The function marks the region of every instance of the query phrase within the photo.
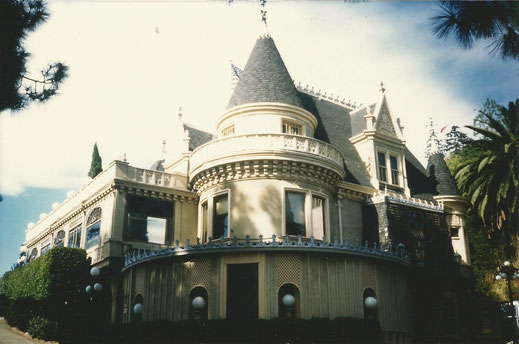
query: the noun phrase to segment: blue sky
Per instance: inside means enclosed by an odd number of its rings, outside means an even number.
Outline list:
[[[48,63],[60,60],[70,66],[70,75],[60,90],[60,95],[43,105],[34,104],[21,113],[0,113],[0,192],[5,196],[0,206],[0,274],[16,261],[28,222],[37,222],[40,213],[50,213],[52,203],[64,201],[67,190],[77,190],[84,183],[89,167],[93,144],[97,141],[104,166],[125,154],[132,165],[146,168],[161,157],[162,141],[167,140],[166,150],[174,149],[173,125],[180,105],[183,110],[184,120],[210,132],[230,97],[229,59],[242,68],[258,35],[265,32],[256,2],[198,2],[50,1],[50,19],[27,38],[26,47],[32,54],[28,70],[34,76]],[[293,2],[271,1],[267,4],[268,32],[272,35],[290,73],[295,81],[368,105],[378,100],[380,80],[385,82],[387,98],[394,117],[401,117],[408,146],[423,163],[428,118],[432,117],[439,127],[447,124],[470,125],[475,112],[490,97],[503,105],[519,96],[519,64],[488,55],[485,41],[470,50],[463,50],[451,39],[438,41],[431,33],[430,20],[439,4],[432,2]]]

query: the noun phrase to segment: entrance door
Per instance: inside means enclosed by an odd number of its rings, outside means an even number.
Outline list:
[[[258,319],[258,263],[253,263],[251,264],[227,264],[227,319]]]

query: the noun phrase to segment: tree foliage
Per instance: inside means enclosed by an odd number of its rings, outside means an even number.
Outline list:
[[[479,113],[481,126],[467,126],[480,136],[474,140],[470,140],[466,148],[460,153],[460,161],[456,171],[456,179],[459,187],[470,201],[476,214],[482,220],[487,232],[491,234],[497,230],[504,230],[510,238],[514,238],[517,233],[517,212],[519,196],[519,98],[514,102],[510,102],[508,108],[500,106],[494,115],[487,113],[484,109]]]
[[[52,63],[42,70],[40,77],[30,77],[27,73],[26,64],[30,55],[24,48],[24,41],[28,34],[33,31],[49,17],[45,2],[41,0],[1,0],[0,6],[0,112],[8,109],[17,110],[24,108],[32,101],[44,102],[57,93],[60,85],[67,75],[68,67],[60,62]]]
[[[439,39],[444,39],[452,35],[461,47],[468,49],[472,47],[476,41],[483,40],[490,40],[489,46],[491,54],[496,54],[505,59],[509,58],[519,60],[519,2],[513,1],[441,1],[438,15],[431,18],[432,24],[432,31]]]
[[[102,159],[100,155],[98,150],[97,143],[95,143],[93,150],[91,165],[88,175],[89,177],[94,178],[100,173],[103,171],[102,166]]]

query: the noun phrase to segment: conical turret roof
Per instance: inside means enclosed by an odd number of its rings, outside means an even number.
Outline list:
[[[429,177],[435,184],[436,192],[440,195],[448,195],[459,196],[460,192],[456,184],[455,180],[450,171],[444,159],[443,154],[437,152],[430,155],[428,160],[427,169],[429,172]]]
[[[258,39],[252,51],[238,83],[228,103],[227,108],[250,103],[263,102],[274,102],[287,104],[297,106],[303,108],[303,106],[295,86],[288,72],[272,38],[268,35],[264,35]]]

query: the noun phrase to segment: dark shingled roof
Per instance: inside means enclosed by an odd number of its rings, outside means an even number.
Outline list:
[[[277,102],[302,107],[302,103],[298,96],[298,92],[294,84],[277,49],[273,40],[270,36],[262,36],[257,41],[252,51],[235,90],[232,95],[227,106],[229,108],[239,105],[260,102]]]
[[[452,175],[444,159],[443,154],[437,153],[438,154],[433,154],[429,157],[428,162],[427,168],[431,181],[435,184],[436,190],[438,195],[453,195],[460,196],[460,192]]]
[[[351,136],[351,122],[349,114],[350,110],[325,100],[320,100],[316,97],[305,93],[299,92],[299,96],[303,102],[304,108],[315,116],[318,122],[314,137],[335,146],[343,155],[345,159],[346,181],[366,186],[371,186],[369,175],[361,159],[352,143],[348,140]]]
[[[212,140],[214,136],[210,133],[197,129],[192,126],[188,124],[184,123],[183,126],[184,130],[187,130],[189,134],[190,139],[189,146],[189,150],[192,151],[198,147]]]
[[[163,164],[164,160],[157,160],[157,161],[153,163],[153,164],[150,168],[150,170],[163,171],[164,171],[164,169]]]
[[[360,133],[364,130],[367,129],[366,124],[366,120],[364,117],[367,113],[366,108],[363,108],[351,114],[351,132],[352,136],[354,136]]]

